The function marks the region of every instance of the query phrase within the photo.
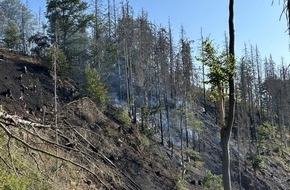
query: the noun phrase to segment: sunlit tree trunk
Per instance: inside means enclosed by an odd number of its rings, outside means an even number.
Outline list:
[[[231,190],[231,180],[230,163],[229,142],[234,119],[235,95],[234,73],[229,73],[228,79],[229,85],[229,106],[228,119],[226,125],[226,126],[221,128],[221,136],[222,158],[222,166],[223,184],[224,190]],[[229,53],[230,63],[232,67],[235,67],[234,60],[235,53],[234,48],[234,0],[230,0],[229,3]]]

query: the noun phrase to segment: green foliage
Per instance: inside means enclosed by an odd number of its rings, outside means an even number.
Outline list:
[[[275,127],[273,126],[269,123],[263,123],[262,125],[258,126],[257,130],[258,138],[258,147],[260,150],[271,149],[272,149],[273,142],[269,143],[267,143],[271,140],[275,133]]]
[[[201,119],[192,118],[194,119],[190,119],[188,122],[189,125],[197,132],[202,132],[204,127],[204,125],[203,121],[199,120]]]
[[[50,68],[53,69],[54,59],[56,59],[57,73],[57,75],[64,76],[71,76],[73,72],[72,66],[68,63],[67,59],[64,53],[60,48],[53,46],[51,46],[48,50],[47,48],[46,56],[43,61],[49,63]]]
[[[226,51],[218,52],[217,50],[209,39],[207,37],[202,43],[202,49],[200,57],[197,58],[197,60],[201,61],[204,65],[209,67],[209,72],[207,76],[209,80],[205,82],[212,84],[211,89],[212,93],[211,97],[214,101],[216,100],[218,95],[218,91],[222,92],[227,88],[228,84],[229,77],[234,75],[235,71],[235,60],[232,56],[228,55]]]
[[[28,190],[29,188],[29,183],[28,179],[22,178],[17,177],[15,174],[9,172],[4,170],[5,169],[1,169],[0,172],[1,172],[0,177],[0,189],[7,190]]]
[[[259,140],[270,140],[273,136],[275,132],[275,127],[268,123],[264,123],[258,127],[257,131],[259,138]]]
[[[13,141],[11,141],[11,150],[10,148],[11,156],[13,161],[11,161],[10,157],[7,150],[7,139],[8,141],[7,135],[0,131],[0,154],[2,159],[6,162],[0,161],[0,189],[7,190],[29,190],[33,189],[42,190],[47,190],[52,188],[48,181],[43,174],[38,170],[36,168],[33,164],[26,159],[27,157],[23,156],[21,152],[23,147],[19,146]],[[11,168],[15,168],[15,170]]]
[[[7,48],[15,49],[16,47],[20,42],[20,30],[16,23],[14,21],[10,20],[8,23],[8,24],[4,31],[4,40],[3,40],[5,43]]]
[[[152,128],[147,127],[143,130],[145,131],[143,132],[146,137],[148,138],[152,138],[154,136],[155,132],[156,131]]]
[[[261,170],[265,168],[265,161],[264,163],[265,158],[264,156],[256,154],[254,154],[250,156],[249,159],[251,161],[253,169],[256,171],[257,170]]]
[[[85,72],[85,94],[94,101],[96,101],[96,102],[100,108],[104,108],[107,104],[109,100],[108,95],[107,89],[104,84],[103,84],[97,71],[95,68],[91,68],[91,66],[90,65],[86,65]],[[122,116],[124,115],[119,115]]]
[[[119,108],[116,111],[115,115],[114,116],[115,118],[118,122],[120,124],[123,126],[130,126],[131,124],[131,118],[129,116],[123,109]]]
[[[187,190],[185,181],[182,176],[182,174],[176,174],[178,175],[174,175],[173,177],[176,183],[177,190]]]
[[[144,123],[142,123],[145,129],[149,128],[149,122],[150,108],[147,106],[142,106],[141,108],[141,112],[142,122]]]
[[[147,150],[150,146],[150,141],[145,135],[141,134],[139,136],[140,145],[139,146],[141,150],[142,151]]]
[[[198,161],[202,160],[201,156],[199,152],[189,148],[185,148],[187,149],[184,149],[184,155],[187,156],[188,156],[195,159],[197,161]]]
[[[282,157],[283,153],[283,151],[284,147],[282,145],[274,144],[273,147],[274,145],[273,150],[273,152],[277,154],[278,156]]]
[[[207,190],[221,190],[223,189],[222,182],[222,176],[220,175],[215,175],[210,172],[212,171],[207,170],[206,173],[206,175],[203,180],[204,189]]]
[[[71,37],[76,33],[80,31],[85,29],[88,25],[91,20],[92,22],[93,16],[85,13],[88,7],[88,3],[84,1],[80,0],[51,0],[47,2],[46,18],[47,17],[49,24],[49,32],[54,42],[55,40],[55,34],[57,33],[59,40],[61,48],[65,49],[67,40]]]

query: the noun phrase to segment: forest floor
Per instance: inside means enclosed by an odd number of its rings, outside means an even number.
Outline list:
[[[215,123],[214,114],[200,112],[196,114],[205,124],[204,130],[200,136],[200,147],[197,151],[200,156],[193,157],[182,167],[180,152],[178,146],[171,149],[160,144],[160,139],[149,132],[141,132],[138,125],[124,123],[123,118],[119,115],[122,110],[110,105],[105,112],[101,111],[96,104],[87,98],[80,98],[76,84],[68,78],[57,79],[58,109],[58,126],[55,127],[54,100],[54,85],[53,77],[47,66],[30,57],[22,56],[0,49],[0,54],[4,54],[4,59],[0,61],[0,103],[7,114],[16,115],[21,119],[45,125],[54,126],[48,129],[44,128],[32,128],[28,126],[17,127],[15,122],[15,129],[11,129],[14,133],[35,147],[53,153],[56,146],[58,151],[54,155],[61,158],[59,162],[55,167],[55,159],[51,159],[48,154],[39,152],[35,150],[27,150],[27,147],[14,143],[15,151],[11,154],[17,159],[22,151],[21,157],[27,161],[34,170],[42,171],[44,183],[48,183],[47,189],[140,189],[148,190],[153,189],[203,189],[202,185],[207,169],[216,174],[220,174],[221,168],[221,151],[219,143],[219,128]],[[232,176],[234,189],[238,189],[240,179],[243,189],[290,189],[289,165],[290,155],[284,150],[281,157],[274,153],[266,157],[264,170],[254,172],[246,155],[237,152],[246,148],[242,145],[238,148],[236,139],[232,139]],[[0,170],[12,170],[0,161]],[[28,172],[20,172],[16,175],[29,175]],[[23,133],[33,131],[30,135],[23,137]],[[0,151],[5,148],[6,142],[1,147]],[[50,141],[58,143],[54,144]]]

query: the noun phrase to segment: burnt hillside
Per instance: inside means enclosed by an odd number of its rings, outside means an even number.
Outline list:
[[[17,150],[21,150],[21,159],[25,160],[31,164],[30,168],[41,171],[45,181],[44,190],[48,186],[53,189],[172,189],[176,189],[179,178],[179,166],[173,161],[168,158],[165,148],[160,146],[158,142],[151,141],[139,131],[138,127],[126,122],[126,114],[119,116],[123,111],[112,106],[107,111],[114,122],[100,111],[95,103],[87,98],[76,99],[73,95],[79,93],[73,81],[66,79],[58,79],[58,126],[56,130],[55,125],[53,79],[48,67],[29,57],[21,56],[3,50],[4,59],[0,63],[0,82],[1,90],[0,101],[5,114],[0,118],[3,124],[1,134],[5,135],[5,128],[12,134],[11,139],[18,139],[16,144],[11,145],[12,155],[19,158]],[[58,178],[47,178],[47,176],[55,173],[50,169],[55,167],[52,163],[54,158],[60,159]],[[13,171],[3,163],[1,170]],[[58,155],[53,151],[54,147],[58,147]],[[23,177],[25,179],[30,172],[26,172]],[[13,123],[7,122],[12,117]],[[79,177],[74,175],[80,171]],[[45,156],[49,161],[42,160]],[[0,146],[6,147],[5,143]],[[22,140],[26,144],[21,144]],[[28,145],[32,147],[27,149]]]
[[[29,57],[21,56],[2,50],[4,57],[0,62],[0,102],[2,106],[1,117],[1,154],[0,169],[9,176],[18,176],[28,180],[27,184],[37,189],[142,189],[146,190],[153,189],[203,189],[206,183],[210,182],[205,180],[207,170],[215,174],[220,174],[221,168],[221,151],[219,143],[219,128],[215,123],[214,112],[204,113],[200,110],[196,115],[204,124],[204,129],[199,136],[198,147],[194,153],[186,158],[183,166],[181,162],[181,153],[177,144],[170,148],[165,145],[161,147],[159,131],[149,130],[141,132],[140,125],[128,123],[128,117],[122,109],[109,105],[104,114],[93,101],[88,98],[79,98],[78,88],[72,80],[60,78],[57,82],[58,106],[58,125],[55,126],[53,78],[47,66]],[[244,189],[289,189],[289,155],[286,151],[274,152],[266,157],[264,164],[264,169],[255,171],[243,150],[245,149],[245,145],[237,146],[237,139],[232,139],[231,143],[232,161],[232,170],[233,188],[238,189],[239,181]],[[28,163],[24,166],[19,162]],[[6,153],[8,148],[10,153]],[[37,186],[36,182],[41,185]]]

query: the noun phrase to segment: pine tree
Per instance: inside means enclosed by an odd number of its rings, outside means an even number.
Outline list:
[[[59,36],[59,40],[60,48],[64,50],[67,54],[66,50],[68,45],[67,42],[73,35],[86,29],[86,28],[92,19],[92,15],[85,13],[88,7],[88,3],[81,0],[51,0],[47,2],[47,9],[46,16],[48,20],[49,24],[49,30],[48,30],[53,42],[55,41],[55,34]]]
[[[16,47],[19,45],[20,41],[20,30],[19,28],[14,21],[10,20],[8,23],[8,24],[4,31],[4,40],[3,40],[5,43],[7,48],[12,48],[10,49],[16,50]]]

